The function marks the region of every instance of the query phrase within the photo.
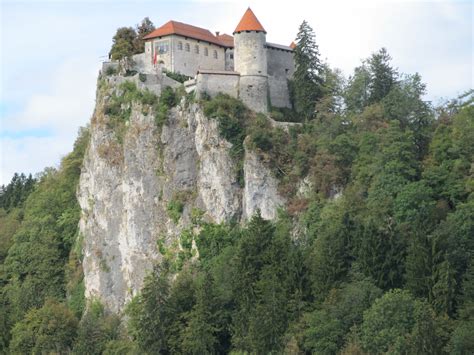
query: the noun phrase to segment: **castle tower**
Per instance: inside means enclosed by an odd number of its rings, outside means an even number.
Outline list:
[[[250,8],[248,8],[234,31],[234,70],[240,73],[239,96],[248,107],[257,112],[268,112],[268,86],[267,65],[266,34],[265,30]]]

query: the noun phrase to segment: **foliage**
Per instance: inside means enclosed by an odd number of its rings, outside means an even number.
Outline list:
[[[323,303],[314,311],[305,315],[305,321],[306,327],[303,340],[304,343],[302,347],[307,351],[314,353],[336,354],[349,339],[351,328],[362,324],[363,312],[383,293],[367,279],[362,279],[343,284],[338,288],[332,289]]]
[[[33,192],[30,193],[21,210],[15,209],[5,216],[5,229],[2,228],[2,243],[6,238],[9,247],[7,256],[0,266],[0,277],[1,283],[0,298],[5,318],[2,322],[2,347],[7,347],[11,327],[22,320],[31,309],[41,309],[47,299],[64,302],[66,297],[66,285],[70,278],[65,272],[65,265],[68,261],[69,253],[77,235],[77,227],[79,219],[79,207],[75,195],[84,153],[89,141],[88,129],[81,130],[73,151],[62,160],[59,170],[47,169],[39,179]],[[23,331],[37,326],[26,320],[18,331],[17,344],[24,344]],[[57,310],[56,306],[52,303],[41,312],[35,313],[31,317],[41,317],[51,309]],[[29,346],[35,346],[32,342]]]
[[[122,27],[118,28],[113,38],[113,44],[108,56],[113,60],[119,60],[125,58],[130,58],[134,54],[144,53],[144,42],[143,38],[148,34],[152,32],[155,28],[151,20],[146,16],[140,23],[134,27]]]
[[[373,306],[364,313],[364,318],[360,330],[360,341],[364,350],[370,353],[383,353],[387,352],[406,353],[425,353],[430,354],[441,353],[444,345],[440,327],[432,309],[425,302],[416,300],[406,291],[397,290],[393,290],[388,292],[374,302]]]
[[[47,301],[44,306],[38,309],[33,309],[27,313],[24,319],[16,324],[12,331],[12,340],[10,346],[10,351],[15,354],[20,354],[33,353],[37,354],[42,353],[67,353],[71,350],[73,341],[77,331],[77,320],[65,305],[52,301]]]
[[[165,69],[163,69],[163,71],[165,74],[165,75],[178,82],[183,83],[186,81],[191,79],[192,77],[182,74],[178,72],[174,72],[168,71]]]
[[[177,224],[178,223],[183,211],[184,207],[184,205],[182,201],[176,200],[172,200],[168,203],[167,208],[168,216],[172,219],[175,224]]]
[[[145,17],[140,23],[136,25],[136,33],[137,35],[133,44],[134,46],[135,53],[143,53],[145,50],[145,43],[143,39],[144,37],[156,29],[152,21],[147,17]]]
[[[36,178],[35,180],[30,173],[27,178],[22,172],[21,174],[15,173],[10,183],[6,186],[2,185],[0,188],[0,207],[8,211],[13,208],[22,207],[30,193],[34,190],[36,182]]]
[[[90,302],[87,310],[81,320],[78,327],[78,332],[76,341],[74,345],[73,353],[78,354],[103,354],[106,349],[110,348],[109,343],[116,340],[119,340],[121,336],[120,325],[120,318],[116,315],[107,315],[104,310],[104,308],[98,301],[94,300]]]
[[[134,44],[137,38],[137,34],[135,30],[131,27],[120,27],[116,32],[113,38],[113,44],[111,49],[109,53],[109,57],[113,60],[119,60],[125,58],[130,58],[135,52]]]
[[[315,36],[313,30],[307,22],[303,21],[299,28],[296,41],[296,46],[294,51],[295,65],[296,68],[293,77],[293,86],[296,110],[301,113],[307,120],[313,118],[315,109],[316,101],[323,96],[323,92],[322,65],[319,56],[320,56],[318,47],[315,41]]]

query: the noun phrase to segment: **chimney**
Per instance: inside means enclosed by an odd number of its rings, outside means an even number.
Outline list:
[[[217,37],[218,35],[219,37],[220,32],[218,31],[215,32]]]

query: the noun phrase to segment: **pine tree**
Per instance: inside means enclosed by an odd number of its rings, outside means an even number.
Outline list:
[[[391,58],[386,49],[382,48],[376,53],[374,53],[368,61],[370,76],[370,82],[369,87],[370,91],[369,102],[371,104],[381,101],[390,91],[396,82],[397,72],[390,65]]]
[[[318,46],[315,41],[315,35],[313,30],[305,20],[299,27],[297,38],[297,44],[295,50],[295,61],[296,69],[293,78],[293,86],[295,103],[295,107],[298,112],[302,113],[306,120],[313,118],[317,100],[323,96],[323,81],[322,76],[323,66],[319,57],[320,55]]]

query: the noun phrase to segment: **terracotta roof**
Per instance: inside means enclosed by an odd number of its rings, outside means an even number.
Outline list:
[[[253,12],[249,7],[244,14],[242,18],[236,28],[234,32],[235,33],[241,32],[244,31],[260,31],[266,33],[265,29],[263,27]]]
[[[232,48],[234,47],[234,40],[233,36],[231,36],[227,34],[223,34],[221,35],[217,35],[217,37],[222,44],[227,47]]]
[[[175,21],[169,21],[146,36],[145,35],[144,39],[150,39],[174,34],[199,40],[204,41],[218,45],[225,46],[221,41],[208,30],[203,28],[198,27]]]
[[[294,41],[292,41],[289,47],[292,49],[295,49],[296,47],[296,45]]]

